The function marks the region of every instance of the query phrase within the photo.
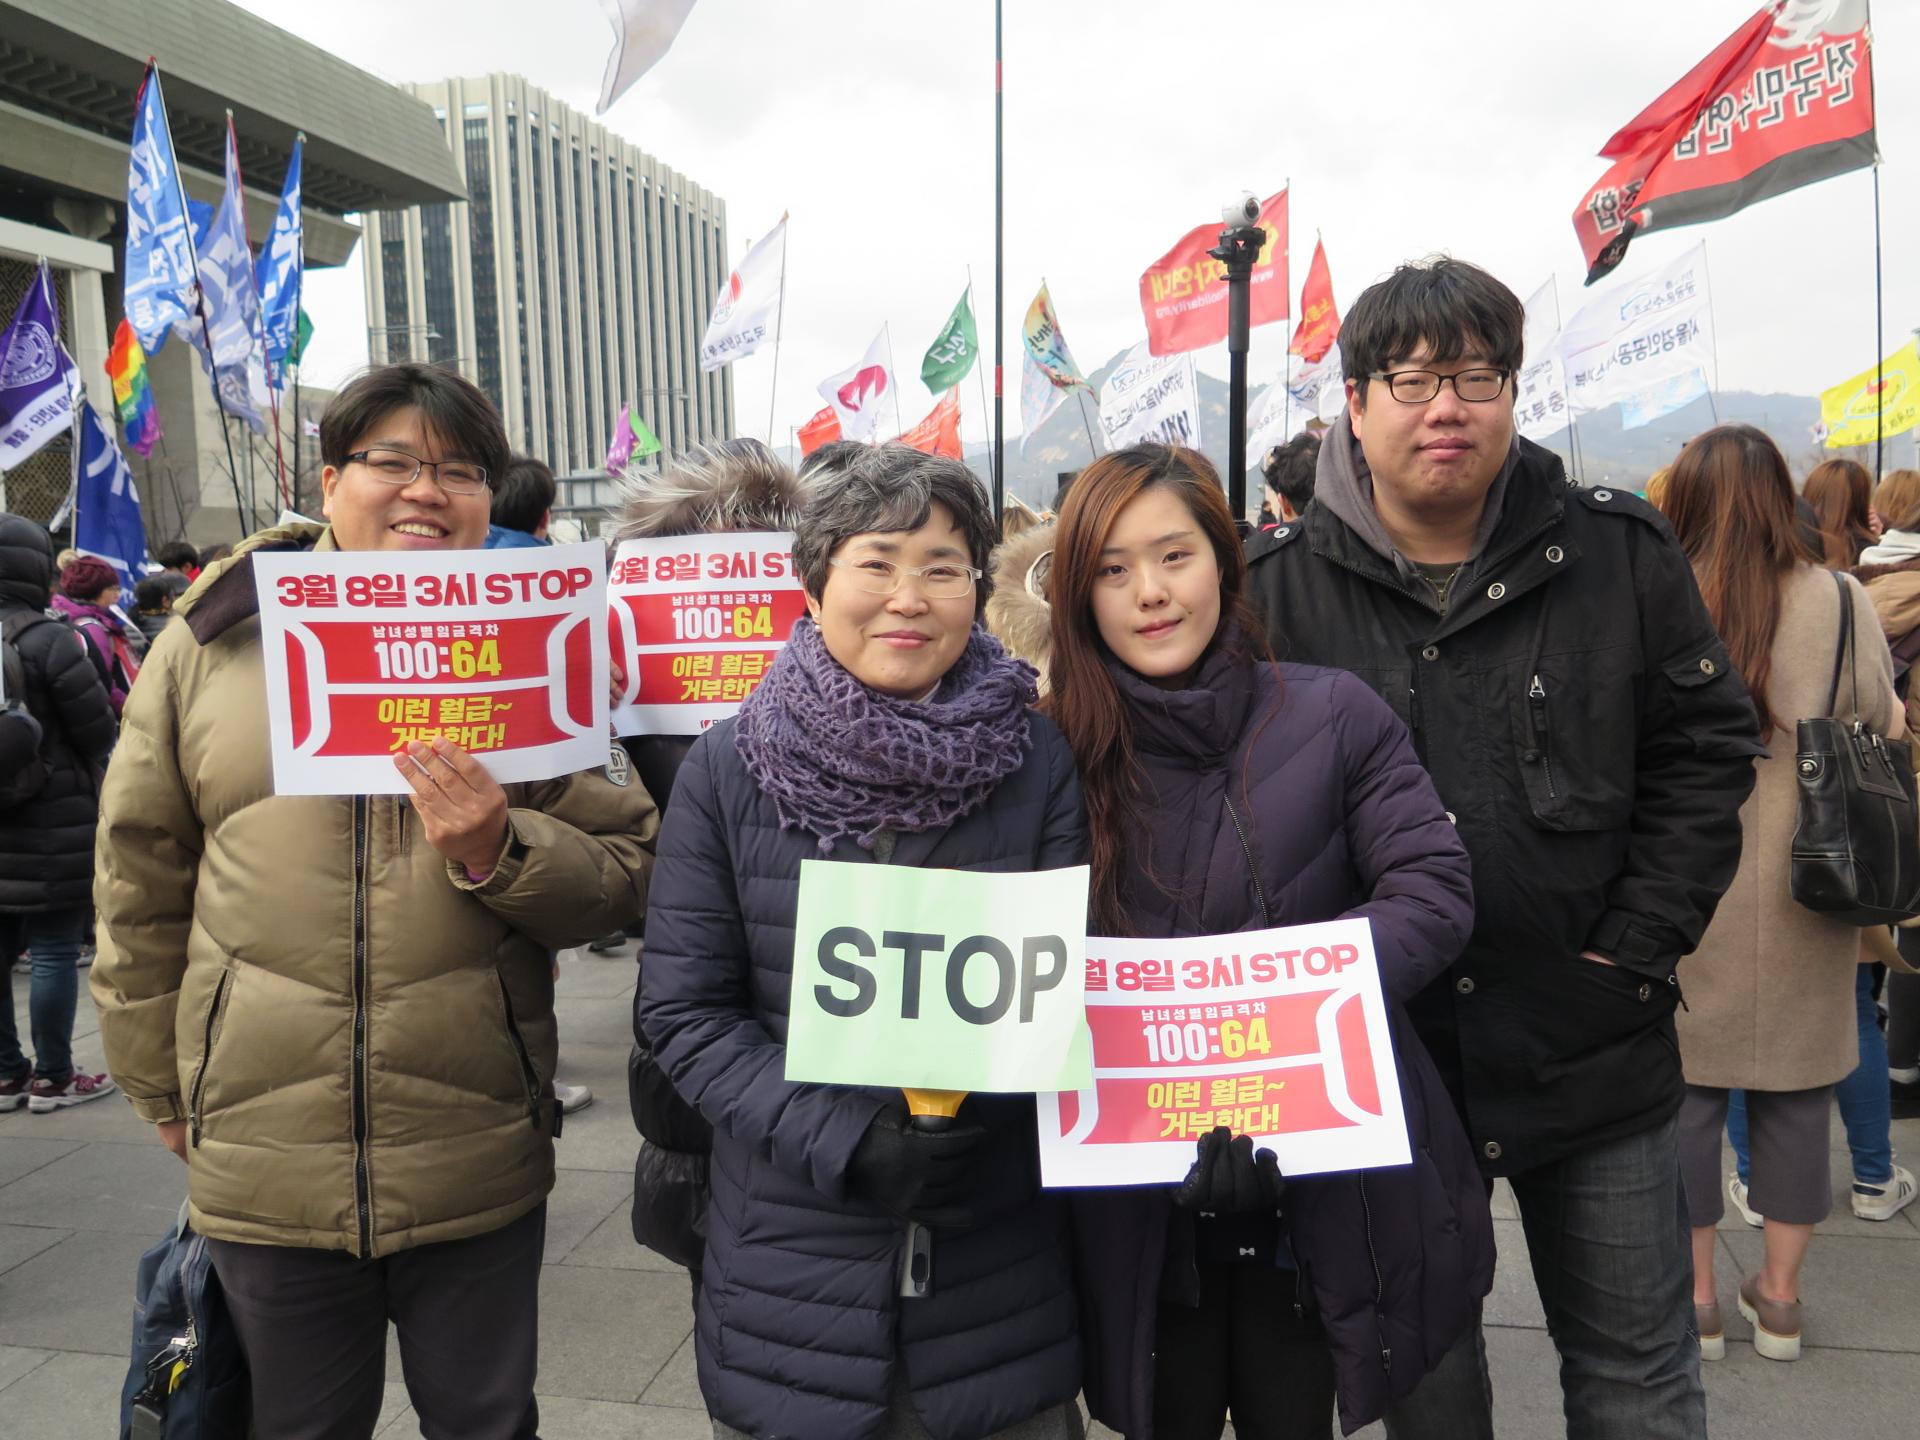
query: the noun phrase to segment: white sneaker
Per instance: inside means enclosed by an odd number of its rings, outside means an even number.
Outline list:
[[[571,1114],[592,1104],[594,1097],[589,1087],[564,1084],[556,1081],[553,1088],[563,1114]]]
[[[1893,1067],[1889,1066],[1889,1078],[1894,1083],[1908,1085],[1920,1083],[1920,1066],[1908,1067]]]
[[[1890,1180],[1876,1186],[1855,1178],[1852,1188],[1851,1202],[1854,1215],[1862,1220],[1879,1221],[1890,1220],[1915,1199],[1920,1190],[1911,1171],[1896,1164]]]
[[[1737,1173],[1728,1179],[1728,1192],[1730,1200],[1745,1222],[1752,1227],[1759,1228],[1764,1227],[1764,1217],[1752,1207],[1749,1201],[1749,1187],[1739,1179]]]

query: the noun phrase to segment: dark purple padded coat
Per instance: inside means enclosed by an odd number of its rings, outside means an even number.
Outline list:
[[[1470,933],[1473,915],[1469,862],[1403,726],[1374,692],[1346,671],[1260,664],[1214,649],[1190,690],[1163,692],[1116,664],[1112,670],[1129,706],[1141,776],[1139,834],[1149,839],[1152,882],[1134,857],[1123,872],[1121,894],[1138,937],[1220,934],[1263,928],[1255,864],[1273,926],[1363,917],[1369,920],[1383,977],[1414,1160],[1410,1166],[1294,1179],[1288,1185],[1283,1222],[1300,1270],[1302,1298],[1317,1308],[1334,1353],[1342,1427],[1349,1433],[1377,1419],[1463,1336],[1492,1283],[1494,1248],[1487,1193],[1446,1093],[1401,1004],[1455,959]],[[1151,1440],[1156,1317],[1173,1211],[1167,1188],[1080,1192],[1074,1206],[1087,1398],[1094,1417],[1133,1440]]]

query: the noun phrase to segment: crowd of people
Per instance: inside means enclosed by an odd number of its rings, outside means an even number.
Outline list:
[[[1382,1420],[1393,1440],[1494,1434],[1483,1310],[1494,1276],[1493,1181],[1512,1188],[1575,1440],[1698,1440],[1708,1432],[1702,1364],[1725,1356],[1730,1302],[1771,1361],[1800,1355],[1802,1267],[1833,1202],[1827,1130],[1837,1100],[1852,1160],[1852,1213],[1889,1220],[1916,1195],[1889,1132],[1920,1091],[1920,939],[1815,913],[1789,893],[1797,720],[1832,715],[1906,750],[1920,637],[1920,473],[1823,464],[1801,488],[1765,433],[1723,425],[1693,439],[1643,499],[1621,488],[1581,488],[1512,425],[1525,315],[1509,289],[1464,261],[1406,264],[1362,295],[1340,333],[1348,409],[1267,458],[1269,520],[1243,536],[1203,455],[1143,444],[1094,459],[1037,526],[1003,527],[966,466],[896,445],[831,444],[794,471],[755,440],[726,441],[627,477],[618,538],[790,531],[807,612],[739,712],[696,736],[628,736],[598,770],[507,786],[446,739],[397,751],[405,796],[275,795],[253,556],[543,544],[555,492],[543,465],[512,456],[495,407],[451,371],[388,365],[348,384],[321,421],[323,524],[291,523],[140,581],[126,622],[110,567],[82,555],[58,568],[44,529],[0,517],[0,606],[46,764],[31,796],[0,795],[0,936],[32,956],[32,1061],[0,1011],[0,1108],[55,1109],[119,1089],[178,1157],[249,1367],[257,1433],[290,1439],[369,1435],[381,1405],[388,1321],[425,1435],[534,1436],[539,1270],[563,1111],[553,990],[557,951],[644,926],[628,1088],[638,1134],[633,1236],[689,1271],[699,1382],[717,1438],[1067,1440],[1090,1416],[1132,1440],[1304,1440]],[[1373,931],[1413,1160],[1401,1166],[1289,1177],[1253,1137],[1213,1129],[1180,1185],[1049,1190],[1040,1184],[1033,1096],[972,1094],[944,1129],[913,1125],[901,1092],[785,1078],[801,862],[816,859],[1003,873],[1090,866],[1089,934],[1176,939],[1358,917]],[[111,1077],[74,1071],[70,1042],[82,944],[94,928],[91,986]],[[1762,1267],[1720,1288],[1713,1229],[1729,1199],[1765,1235]],[[899,1299],[902,1221],[938,1235],[942,1282],[927,1297]],[[376,471],[370,447],[416,462]]]

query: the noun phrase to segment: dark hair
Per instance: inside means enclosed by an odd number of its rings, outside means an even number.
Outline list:
[[[528,456],[514,455],[494,482],[490,519],[493,524],[508,529],[529,533],[536,531],[552,509],[557,489],[552,471],[544,462]]]
[[[1401,265],[1388,278],[1365,289],[1341,325],[1339,340],[1344,374],[1357,385],[1363,409],[1369,377],[1425,348],[1428,359],[1445,363],[1458,360],[1471,349],[1485,356],[1487,363],[1517,376],[1523,362],[1524,305],[1508,287],[1477,266],[1442,255]]]
[[[494,403],[476,386],[453,370],[434,365],[403,363],[372,368],[357,376],[329,402],[320,422],[320,447],[324,465],[338,469],[381,422],[396,411],[410,407],[419,410],[424,427],[444,452],[485,466],[492,486],[498,486],[512,458],[503,423]]]
[[[1788,464],[1768,434],[1750,425],[1724,425],[1704,432],[1685,445],[1669,474],[1663,509],[1691,563],[1711,619],[1770,730],[1783,727],[1772,710],[1768,691],[1783,579],[1807,558],[1797,532],[1794,496]]]
[[[936,501],[950,510],[967,546],[970,564],[986,573],[998,537],[988,498],[976,475],[961,462],[924,453],[895,442],[873,446],[866,446],[840,468],[821,472],[808,483],[796,532],[793,559],[806,591],[817,600],[823,595],[832,555],[845,540],[858,534],[910,532],[926,524]],[[991,575],[984,573],[975,583],[976,616],[982,613],[992,586]]]
[[[1266,486],[1280,494],[1296,514],[1303,513],[1312,500],[1321,441],[1319,436],[1304,431],[1270,451],[1261,468]]]
[[[864,442],[848,440],[836,440],[821,445],[801,459],[797,468],[798,479],[803,486],[810,484],[818,475],[841,469],[853,463],[858,456],[872,447]]]
[[[134,602],[137,610],[148,613],[160,613],[166,602],[175,599],[187,589],[190,583],[184,576],[174,571],[165,571],[137,580],[134,589]]]
[[[198,562],[201,568],[205,568],[229,556],[233,550],[230,543],[221,542],[200,548],[198,555]]]
[[[177,570],[186,567],[199,568],[199,552],[191,545],[181,541],[168,543],[157,550],[154,558],[163,568]]]
[[[1851,460],[1835,458],[1819,464],[1809,473],[1802,492],[1817,518],[1823,563],[1831,569],[1850,569],[1866,547],[1873,543],[1871,524],[1872,477],[1863,465]]]
[[[1105,662],[1109,654],[1093,614],[1091,595],[1102,564],[1101,551],[1122,509],[1144,491],[1159,486],[1172,492],[1187,507],[1212,546],[1220,573],[1221,615],[1217,637],[1257,655],[1266,648],[1259,623],[1244,594],[1246,559],[1216,471],[1206,457],[1195,450],[1145,443],[1103,455],[1081,470],[1057,522],[1047,589],[1050,606],[1049,694],[1041,706],[1058,724],[1076,756],[1088,818],[1092,883],[1091,919],[1103,935],[1127,934],[1118,887],[1120,863],[1136,826],[1136,768],[1129,710]]]

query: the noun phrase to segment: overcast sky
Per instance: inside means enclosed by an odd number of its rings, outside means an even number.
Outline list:
[[[1016,0],[1006,6],[1006,384],[1009,433],[1018,429],[1019,321],[1044,276],[1066,337],[1085,372],[1145,337],[1136,289],[1142,269],[1241,188],[1267,195],[1291,180],[1294,310],[1317,230],[1324,238],[1340,309],[1401,260],[1441,249],[1487,266],[1524,297],[1554,274],[1565,315],[1581,304],[1583,264],[1569,215],[1600,171],[1599,145],[1750,15],[1756,0],[1493,0],[1437,6],[1429,0],[1212,0]],[[749,241],[791,211],[784,343],[775,398],[770,350],[735,364],[739,429],[781,440],[818,408],[817,382],[856,360],[884,321],[890,324],[908,424],[934,402],[918,382],[919,360],[972,272],[983,346],[990,351],[993,296],[993,10],[983,0],[698,0],[673,50],[606,115],[603,122],[726,199],[735,264]],[[1615,279],[1657,266],[1706,238],[1722,388],[1816,393],[1874,362],[1872,180],[1864,170],[1758,205],[1727,221],[1640,238]],[[246,8],[391,81],[514,71],[591,114],[612,35],[597,0],[240,0]],[[1884,0],[1875,10],[1888,350],[1920,322],[1920,94],[1895,78],[1920,73],[1920,2]],[[345,268],[308,273],[312,384],[331,385],[367,358],[359,253]],[[1256,386],[1278,375],[1290,327],[1256,329],[1250,371]],[[961,395],[967,436],[985,433],[979,386],[970,376]],[[1225,346],[1199,354],[1201,368],[1225,376]]]

